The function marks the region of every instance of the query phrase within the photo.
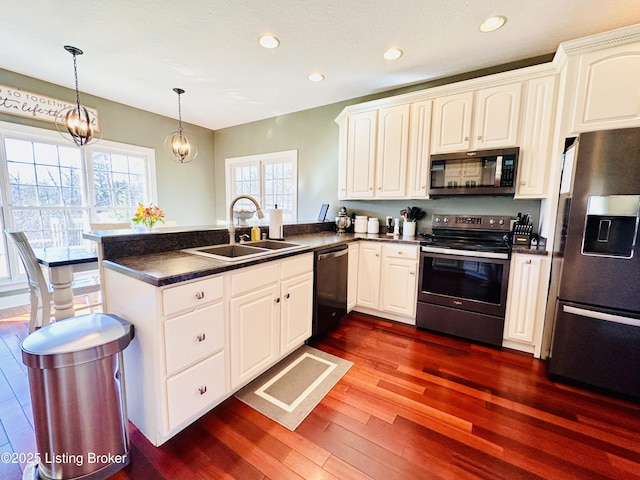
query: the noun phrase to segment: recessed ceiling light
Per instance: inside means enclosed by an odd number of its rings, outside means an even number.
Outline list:
[[[324,75],[320,73],[314,72],[315,73],[311,73],[308,77],[309,80],[313,82],[320,82],[324,80],[325,78],[325,76]]]
[[[394,60],[399,58],[403,55],[403,51],[401,49],[395,48],[391,48],[387,50],[383,53],[383,58],[387,60]]]
[[[279,39],[274,36],[270,35],[264,35],[259,38],[259,41],[260,45],[264,47],[264,48],[273,49],[278,47],[280,43]]]
[[[493,16],[487,18],[480,26],[480,30],[483,32],[489,32],[497,30],[505,24],[507,19],[503,16]]]

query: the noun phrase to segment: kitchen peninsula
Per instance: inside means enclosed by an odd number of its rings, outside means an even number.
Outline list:
[[[160,445],[302,344],[311,336],[313,296],[313,250],[343,243],[352,243],[360,237],[352,234],[335,234],[332,222],[306,225],[290,225],[285,228],[286,240],[300,244],[301,248],[276,250],[266,255],[241,261],[229,262],[182,251],[189,248],[228,243],[227,229],[189,229],[171,228],[140,232],[133,230],[89,232],[83,237],[98,242],[101,261],[105,310],[132,322],[135,328],[135,338],[125,353],[128,417],[153,444]],[[410,244],[417,251],[418,239],[398,241]],[[377,235],[365,236],[372,240],[381,240]]]

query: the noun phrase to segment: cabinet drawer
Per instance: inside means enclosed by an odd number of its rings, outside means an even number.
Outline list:
[[[263,266],[253,267],[248,267],[231,275],[231,296],[234,297],[240,294],[254,290],[278,281],[279,279],[279,262],[269,262]]]
[[[164,316],[168,316],[177,312],[191,308],[207,304],[224,296],[224,284],[222,276],[216,277],[189,283],[165,289],[162,293],[163,301],[163,312]]]
[[[224,303],[220,302],[208,307],[170,319],[165,322],[164,338],[166,357],[166,369],[168,376],[183,368],[208,356],[224,347],[225,341]]]
[[[309,253],[292,257],[281,262],[281,279],[289,278],[304,274],[313,271],[314,266],[313,253]]]
[[[382,252],[384,257],[391,258],[418,259],[418,247],[412,245],[390,244],[384,244]]]
[[[225,368],[224,352],[220,352],[195,366],[171,378],[167,382],[169,429],[175,428],[195,414],[218,400],[226,393]]]

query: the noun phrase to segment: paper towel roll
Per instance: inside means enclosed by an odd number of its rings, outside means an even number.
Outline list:
[[[269,234],[269,238],[274,239],[280,239],[284,238],[283,231],[283,222],[282,209],[277,209],[277,205],[276,208],[271,210],[270,213]]]

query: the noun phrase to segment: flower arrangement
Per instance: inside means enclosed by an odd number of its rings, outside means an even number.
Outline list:
[[[162,223],[165,223],[163,219],[165,215],[164,211],[156,205],[151,205],[147,207],[140,203],[139,203],[136,211],[133,218],[131,219],[133,223],[142,225],[149,228],[153,227],[155,223],[159,221]]]

